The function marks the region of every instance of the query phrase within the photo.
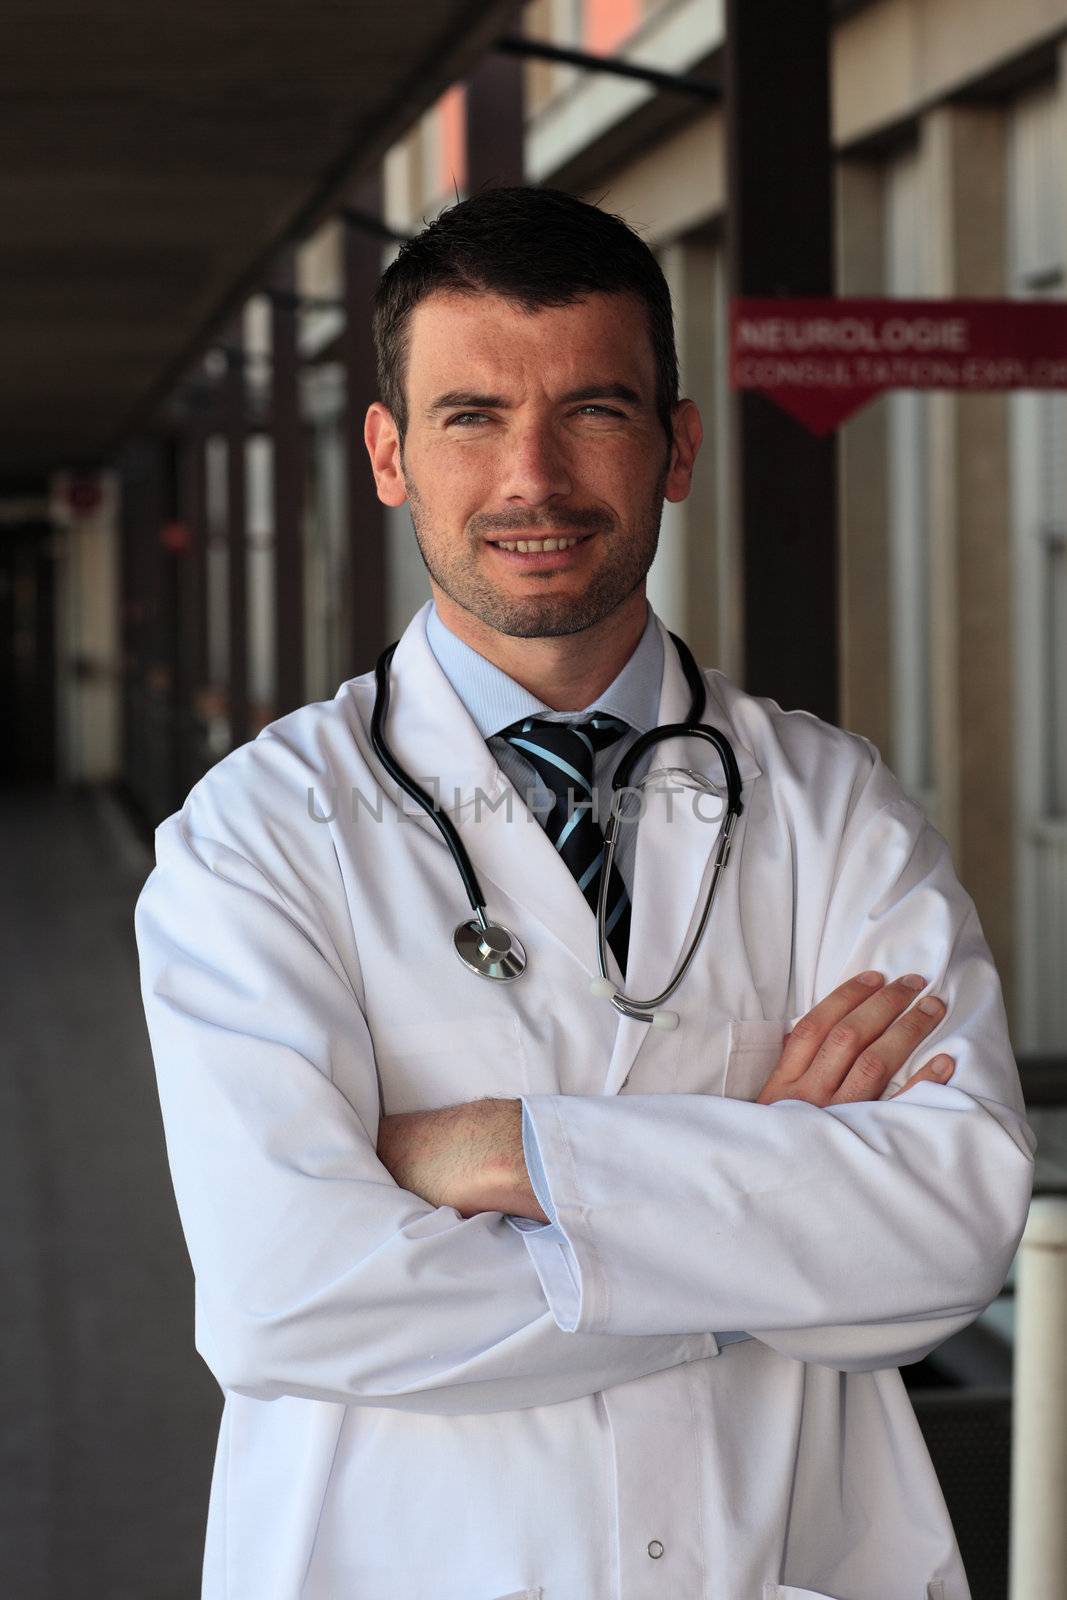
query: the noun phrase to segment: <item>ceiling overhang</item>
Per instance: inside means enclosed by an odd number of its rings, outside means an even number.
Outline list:
[[[0,476],[8,478],[102,459],[264,278],[284,243],[305,237],[450,83],[467,75],[493,41],[515,24],[516,0],[403,0],[388,6],[324,0],[257,0],[253,6],[206,0],[100,0],[77,8],[58,0],[9,0],[0,81],[4,110],[0,140]]]

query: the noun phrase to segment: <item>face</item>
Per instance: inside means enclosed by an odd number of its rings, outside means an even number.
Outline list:
[[[656,551],[663,500],[685,498],[701,430],[695,406],[684,400],[676,410],[670,448],[655,408],[655,367],[644,306],[629,295],[594,295],[572,305],[529,313],[494,295],[433,294],[412,313],[406,385],[409,423],[402,450],[390,414],[379,403],[368,411],[366,436],[381,499],[394,506],[408,500],[418,542],[440,610],[450,604],[499,634],[526,638],[571,635],[603,623],[636,601],[643,609],[644,581]]]

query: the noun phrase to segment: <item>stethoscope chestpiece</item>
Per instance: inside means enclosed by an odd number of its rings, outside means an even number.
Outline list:
[[[473,919],[459,925],[454,931],[454,947],[463,964],[478,975],[498,981],[511,981],[522,975],[527,965],[526,951],[515,935],[502,926]]]

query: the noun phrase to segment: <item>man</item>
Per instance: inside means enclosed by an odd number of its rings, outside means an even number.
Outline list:
[[[406,247],[381,280],[375,316],[381,398],[366,414],[366,441],[381,500],[409,506],[434,597],[405,630],[389,669],[388,744],[460,832],[494,918],[521,937],[530,965],[514,982],[491,983],[459,964],[451,934],[465,914],[459,875],[435,826],[390,777],[371,740],[372,673],[276,723],[215,767],[157,832],[157,865],[137,905],[143,987],[178,1203],[197,1279],[197,1346],[226,1392],[205,1555],[205,1600],[795,1600],[965,1600],[968,1591],[950,1523],[898,1371],[974,1318],[999,1290],[1025,1221],[1033,1157],[993,963],[946,847],[865,740],[748,694],[708,671],[705,721],[728,735],[738,761],[745,810],[696,961],[673,996],[678,1029],[651,1028],[591,993],[602,839],[592,829],[619,759],[641,731],[685,718],[690,696],[676,647],[644,599],[664,499],[685,498],[702,432],[695,405],[679,398],[668,293],[653,256],[621,221],[554,191],[500,189],[454,206]],[[700,915],[720,831],[704,801],[724,780],[710,745],[668,739],[640,763],[696,773],[648,788],[640,824],[624,826],[610,899],[610,978],[637,996],[664,988]]]

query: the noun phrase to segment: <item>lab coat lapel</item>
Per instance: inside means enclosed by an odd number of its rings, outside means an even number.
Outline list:
[[[718,847],[725,808],[726,787],[721,761],[713,745],[703,739],[674,738],[654,747],[649,774],[663,767],[687,768],[710,780],[717,788],[714,797],[690,780],[673,775],[644,791],[644,808],[638,829],[625,992],[642,999],[657,995],[670,980],[700,918]],[[659,623],[664,645],[664,664],[658,722],[663,725],[687,720],[691,696],[680,660],[666,629]],[[650,1031],[650,1024],[621,1016],[603,1092],[616,1094],[623,1086]],[[733,746],[742,781],[742,805],[746,804],[752,784],[762,770],[730,721],[712,683],[708,683],[704,723],[724,733]]]
[[[563,944],[591,977],[597,973],[594,916],[575,880],[541,826],[496,763],[484,739],[433,655],[424,629],[428,605],[415,616],[399,642],[393,660],[387,738],[402,766],[432,794],[456,826],[482,887],[490,920],[502,920],[529,949],[529,916],[536,918],[551,937]],[[405,812],[439,838],[433,823],[406,797],[402,797]],[[457,874],[457,925],[465,903]],[[612,954],[609,971],[616,983],[622,979]],[[389,793],[397,792],[390,779],[383,779]]]

